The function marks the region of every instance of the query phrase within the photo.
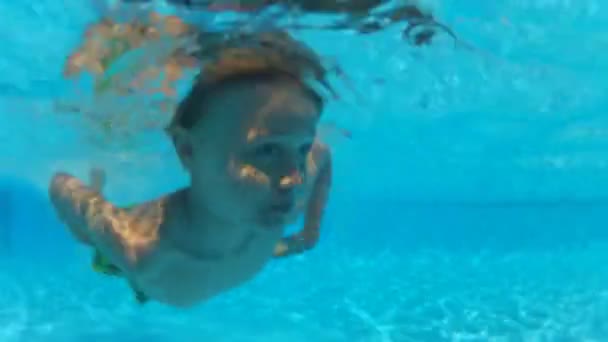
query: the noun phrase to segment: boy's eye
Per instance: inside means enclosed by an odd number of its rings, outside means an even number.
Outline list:
[[[267,143],[268,144],[263,144],[259,146],[255,149],[255,153],[257,156],[264,157],[268,157],[276,155],[279,151],[279,146],[275,144]]]

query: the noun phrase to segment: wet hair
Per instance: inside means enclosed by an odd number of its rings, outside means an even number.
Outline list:
[[[309,95],[317,105],[320,114],[323,110],[325,102],[324,92],[336,95],[327,80],[327,71],[318,55],[311,49],[303,43],[294,39],[284,31],[273,31],[260,33],[238,33],[230,35],[207,34],[203,33],[199,36],[199,49],[196,56],[202,63],[202,67],[191,89],[179,105],[167,129],[169,135],[176,128],[190,129],[194,127],[204,113],[204,108],[211,98],[230,85],[241,82],[268,82],[281,79],[290,79],[300,84],[305,93]]]
[[[285,79],[292,80],[301,85],[304,92],[314,103],[318,112],[321,113],[324,107],[324,100],[319,94],[300,82],[300,81],[291,77],[275,72],[262,72],[258,73],[243,74],[224,79],[220,82],[207,86],[202,85],[198,83],[193,87],[178,107],[175,117],[180,119],[175,124],[182,128],[189,129],[194,127],[204,114],[205,108],[212,98],[225,90],[228,86],[245,83],[249,84],[256,83],[268,83]]]

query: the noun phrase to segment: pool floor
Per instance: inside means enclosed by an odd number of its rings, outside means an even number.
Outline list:
[[[4,261],[0,278],[0,341],[8,341],[163,341],[287,341],[294,342],[373,341],[601,341],[608,333],[608,268],[599,266],[608,264],[608,249],[602,245],[563,250],[512,253],[421,251],[405,254],[389,251],[365,255],[346,252],[319,253],[272,264],[254,281],[194,309],[176,310],[153,304],[141,307],[135,303],[126,285],[117,279],[100,276],[89,270],[85,252],[82,259],[60,262]]]

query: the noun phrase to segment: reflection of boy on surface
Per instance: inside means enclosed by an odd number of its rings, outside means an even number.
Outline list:
[[[317,242],[321,218],[331,183],[331,161],[329,151],[317,138],[317,127],[324,104],[321,96],[310,87],[312,81],[325,85],[325,71],[316,54],[283,32],[232,36],[201,49],[207,62],[190,92],[182,102],[167,130],[182,163],[190,175],[190,186],[150,201],[122,209],[105,200],[101,192],[104,181],[103,172],[94,171],[90,187],[66,173],[55,174],[50,185],[50,196],[58,214],[77,239],[98,251],[94,263],[96,270],[121,276],[128,280],[141,302],[151,299],[175,306],[191,306],[252,279],[274,257],[286,256],[312,248]],[[283,238],[284,228],[302,212],[305,216],[304,228],[299,234]]]
[[[183,77],[183,68],[191,68],[199,64],[197,60],[176,44],[175,49],[169,48],[164,52],[167,56],[156,56],[158,64],[151,64],[141,63],[137,65],[129,63],[123,68],[116,66],[125,55],[147,44],[155,43],[164,36],[174,39],[184,38],[195,35],[195,30],[176,16],[162,16],[152,12],[145,22],[119,23],[106,18],[88,27],[82,43],[68,58],[64,67],[63,73],[65,77],[71,77],[79,74],[84,71],[91,73],[95,78],[95,92],[116,91],[121,94],[126,94],[133,90],[143,90],[151,93],[158,92],[166,96],[172,97],[176,95],[175,84]],[[159,77],[163,73],[160,88],[147,88],[147,83],[153,81]],[[113,68],[124,69],[137,69],[135,70],[112,70]]]
[[[361,34],[366,34],[381,31],[394,24],[401,23],[407,23],[402,37],[417,46],[429,44],[439,31],[443,31],[458,41],[455,35],[450,28],[436,21],[430,10],[427,0],[402,0],[398,1],[386,0],[167,0],[170,4],[195,10],[204,10],[217,12],[230,11],[243,13],[256,14],[271,6],[280,6],[290,14],[303,15],[311,14],[338,15],[344,18],[344,20],[321,26],[303,24],[287,25],[283,28],[293,29],[302,28],[311,28],[331,30],[352,30]]]

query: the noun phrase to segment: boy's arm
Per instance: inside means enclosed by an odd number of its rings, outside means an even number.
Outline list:
[[[104,199],[100,192],[95,189],[84,184],[76,178],[66,173],[58,173],[53,176],[49,190],[50,199],[60,219],[65,222],[72,234],[80,241],[96,248],[110,261],[122,270],[132,269],[133,260],[128,256],[132,255],[132,244],[127,239],[131,221],[127,214]]]
[[[274,257],[284,257],[302,253],[313,248],[318,243],[320,227],[324,210],[326,206],[332,179],[332,163],[329,151],[325,151],[326,155],[313,189],[309,203],[305,213],[304,228],[299,232],[281,239],[275,248]]]

